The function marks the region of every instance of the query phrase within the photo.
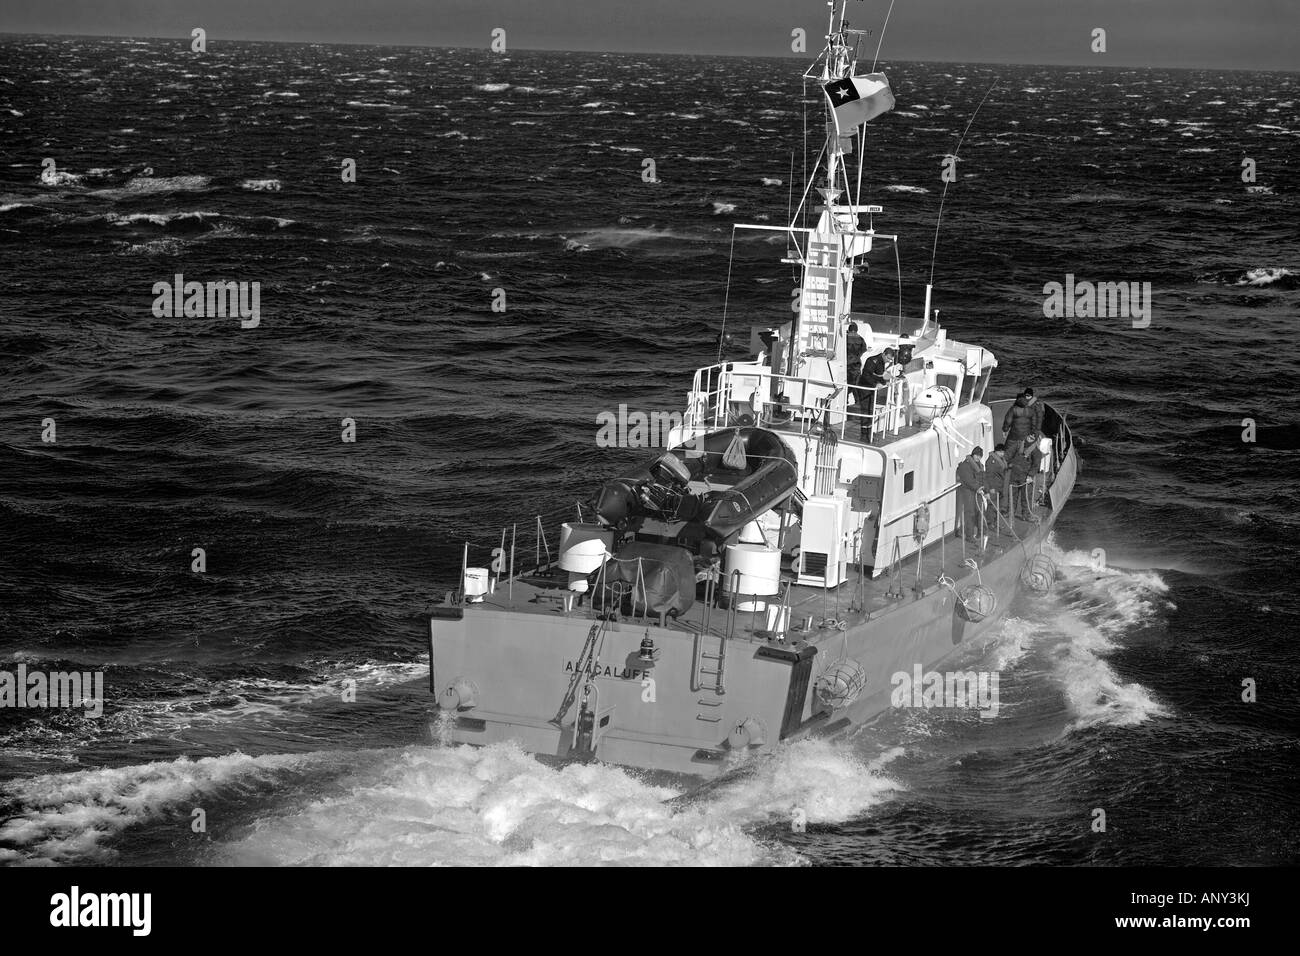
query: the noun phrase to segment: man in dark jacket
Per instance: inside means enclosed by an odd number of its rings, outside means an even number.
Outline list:
[[[1026,387],[1023,392],[1030,418],[1030,429],[1036,435],[1041,438],[1044,412],[1044,405],[1036,399],[1033,387]]]
[[[860,366],[862,357],[866,349],[866,342],[858,332],[857,324],[851,322],[848,327],[848,332],[846,338],[846,366],[855,372]]]
[[[1008,410],[1001,425],[1004,434],[1008,461],[1014,462],[1032,429],[1032,417],[1027,405],[1027,397],[1022,393]]]
[[[1010,487],[1015,516],[1021,520],[1032,520],[1033,515],[1030,496],[1032,492],[1034,474],[1038,467],[1036,462],[1042,458],[1036,447],[1026,444],[1009,462],[1007,475]]]
[[[877,389],[889,384],[888,370],[894,363],[895,349],[887,348],[884,352],[868,357],[863,364],[855,392],[856,399],[864,415],[869,417],[862,422],[864,430],[870,430],[870,417],[875,413]]]
[[[978,501],[978,492],[986,486],[986,476],[982,461],[983,451],[981,447],[975,446],[969,456],[957,465],[956,478],[959,484],[957,491],[957,502],[962,524],[961,532],[968,540],[977,541],[980,534],[980,523]]]
[[[994,510],[997,509],[1006,514],[1009,502],[1006,450],[1005,444],[999,443],[995,447],[986,464],[985,481],[990,501],[988,522],[995,523]]]

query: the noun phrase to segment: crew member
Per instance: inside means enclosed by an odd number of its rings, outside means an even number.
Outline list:
[[[848,333],[846,337],[846,364],[848,368],[855,370],[860,368],[862,357],[866,350],[866,342],[858,332],[858,327],[856,323],[851,322],[848,327]]]
[[[895,362],[895,350],[887,347],[883,352],[869,357],[865,360],[858,382],[856,393],[860,405],[864,405],[864,427],[871,429],[871,420],[874,415],[877,402],[878,389],[888,385]]]
[[[997,443],[986,464],[985,482],[990,498],[990,521],[996,523],[996,514],[1002,512],[1009,500],[1007,470],[1006,447],[1005,443]]]
[[[1022,392],[1003,418],[1002,429],[1004,434],[1008,461],[1013,462],[1018,457],[1028,435],[1033,432],[1031,414],[1027,406],[1027,398]]]
[[[984,450],[979,446],[975,446],[969,456],[957,465],[956,478],[959,484],[957,491],[957,504],[962,523],[961,533],[967,540],[978,541],[980,533],[980,521],[978,503],[978,492],[986,487],[986,475],[982,460]]]
[[[1012,498],[1012,510],[1016,518],[1026,521],[1033,520],[1033,512],[1030,498],[1033,476],[1037,469],[1036,463],[1030,456],[1031,451],[1036,457],[1038,453],[1036,445],[1031,447],[1022,442],[1019,452],[1009,461],[1008,476]]]
[[[1022,393],[1026,401],[1026,407],[1029,411],[1031,431],[1041,437],[1042,433],[1044,410],[1044,405],[1035,398],[1034,389],[1030,387],[1025,387]]]

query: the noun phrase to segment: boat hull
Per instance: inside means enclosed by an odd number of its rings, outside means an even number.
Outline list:
[[[1019,590],[1024,566],[1040,549],[1073,488],[1078,463],[1072,448],[1061,462],[1039,521],[1017,540],[1004,538],[981,555],[978,574],[969,569],[949,587],[926,579],[920,591],[905,579],[903,593],[841,630],[823,620],[782,642],[757,637],[724,639],[707,628],[691,629],[660,620],[613,621],[575,612],[518,582],[506,582],[481,604],[436,608],[430,627],[430,687],[441,703],[432,730],[443,743],[486,745],[511,740],[526,751],[568,759],[593,759],[625,766],[705,777],[714,777],[753,755],[802,736],[843,733],[890,708],[895,674],[931,670],[993,633]],[[845,659],[855,662],[864,679],[856,694],[836,707],[818,694],[818,679]],[[996,607],[975,621],[956,595],[978,581],[996,596]],[[761,635],[761,622],[742,614],[739,623]],[[584,708],[592,715],[585,728],[578,717]]]

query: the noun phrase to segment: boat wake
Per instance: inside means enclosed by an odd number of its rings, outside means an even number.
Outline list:
[[[192,836],[189,824],[194,807],[207,810],[210,840],[195,836],[191,863],[221,865],[794,865],[802,862],[796,851],[762,836],[764,826],[787,826],[794,808],[802,809],[809,824],[840,822],[860,816],[900,787],[879,771],[894,753],[866,763],[826,741],[801,741],[757,763],[754,769],[682,802],[677,791],[620,768],[600,764],[550,767],[509,743],[482,748],[418,746],[393,749],[258,756],[236,755],[31,777],[1,789],[0,863],[129,862],[131,838],[174,841]],[[258,801],[256,814],[237,804]]]
[[[1155,571],[1095,567],[1091,552],[1061,550],[1049,536],[1043,552],[1057,565],[1057,580],[1050,596],[1020,595],[993,634],[937,670],[992,671],[999,675],[998,718],[984,720],[975,708],[892,708],[852,737],[859,748],[904,747],[908,758],[905,780],[910,788],[915,783],[917,762],[936,757],[942,767],[968,753],[1020,752],[1058,745],[1065,737],[1094,729],[1134,727],[1169,714],[1167,707],[1143,684],[1122,678],[1112,659],[1129,642],[1160,623],[1171,606],[1165,583]]]
[[[1056,563],[1058,598],[1048,612],[1050,618],[1037,622],[1037,633],[1027,640],[1048,642],[1052,675],[1064,690],[1066,702],[1074,720],[1068,730],[1077,730],[1101,725],[1133,726],[1168,712],[1142,685],[1122,680],[1107,658],[1120,648],[1120,638],[1155,622],[1172,605],[1165,597],[1169,588],[1155,571],[1125,569],[1101,565],[1089,551],[1062,551],[1050,539],[1044,551]]]

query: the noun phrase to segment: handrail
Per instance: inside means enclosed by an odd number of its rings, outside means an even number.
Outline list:
[[[772,380],[781,385],[792,381],[802,387],[800,401],[786,400],[780,403],[762,395],[756,410],[758,420],[770,424],[786,424],[775,420],[767,409],[781,407],[791,411],[791,420],[798,418],[803,426],[799,433],[804,434],[813,427],[819,427],[829,411],[831,418],[830,426],[839,438],[844,438],[844,429],[850,420],[871,423],[871,433],[875,433],[878,423],[903,409],[901,378],[881,386],[856,386],[802,376],[788,375],[772,371],[765,367],[737,371],[734,361],[697,369],[692,384],[693,406],[687,409],[685,424],[695,427],[711,422],[713,427],[723,427],[734,388],[732,379],[736,376],[760,378],[759,390]],[[809,403],[804,399],[810,388],[833,390],[847,387],[872,392],[874,409],[871,415],[856,411],[830,409],[820,402]],[[717,387],[706,390],[701,389],[703,375],[718,370]]]
[[[881,523],[881,528],[887,527],[897,521],[914,514],[923,505],[927,506],[945,497],[962,486],[959,481],[934,496],[918,504],[909,510],[901,513]]]

